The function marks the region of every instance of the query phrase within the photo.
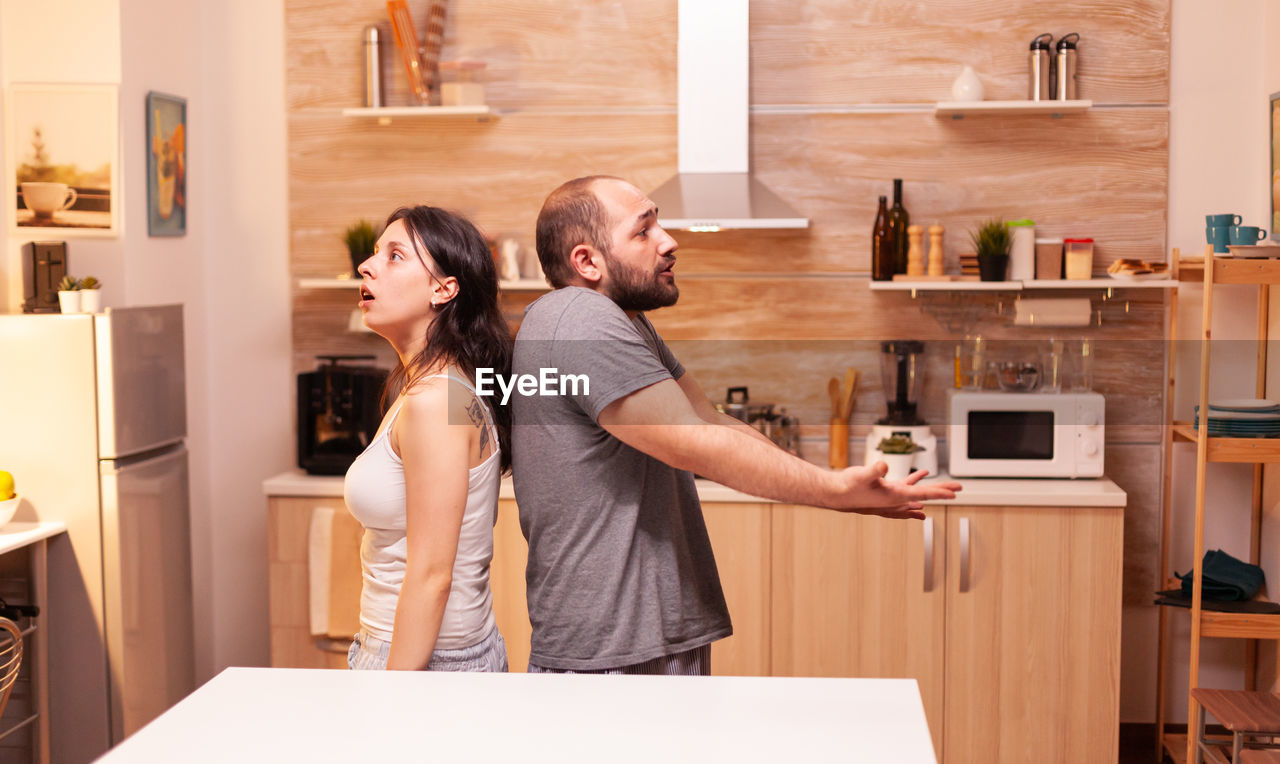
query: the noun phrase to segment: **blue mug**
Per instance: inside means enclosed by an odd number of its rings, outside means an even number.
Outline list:
[[[1242,219],[1240,215],[1236,214],[1212,214],[1206,216],[1206,226],[1237,226],[1242,223]]]
[[[1267,234],[1266,230],[1255,226],[1248,226],[1238,225],[1229,228],[1229,242],[1233,245],[1248,245],[1252,246],[1257,245],[1259,241],[1265,238]]]
[[[1208,226],[1206,229],[1206,237],[1207,243],[1212,244],[1214,253],[1227,253],[1231,227],[1223,225],[1224,226]]]

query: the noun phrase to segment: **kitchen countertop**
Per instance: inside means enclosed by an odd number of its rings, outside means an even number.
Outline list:
[[[1094,479],[1032,479],[974,478],[959,479],[964,489],[955,500],[934,502],[929,504],[980,506],[1125,507],[1127,494],[1109,478]],[[343,476],[312,476],[295,469],[277,475],[263,482],[263,491],[268,496],[321,497],[342,497]],[[698,479],[697,484],[700,500],[709,503],[757,503],[771,501],[751,496],[709,480]],[[515,499],[511,478],[507,477],[501,482],[499,498]],[[948,479],[943,476],[924,481]]]
[[[100,762],[220,762],[240,760],[330,762],[417,760],[524,762],[784,761],[788,760],[892,762],[932,764],[936,761],[917,683],[912,679],[552,675],[244,668],[228,668],[101,758]]]

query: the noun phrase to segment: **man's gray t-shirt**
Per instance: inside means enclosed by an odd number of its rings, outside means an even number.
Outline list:
[[[597,422],[600,412],[615,400],[662,380],[678,379],[685,371],[642,313],[632,321],[611,299],[586,288],[568,286],[545,295],[528,307],[514,345],[513,374],[539,376],[543,369],[555,369],[554,375],[586,375],[590,387],[565,385],[563,395],[527,396],[513,392],[512,470],[522,530],[529,543],[527,595],[532,634],[530,662],[545,669],[592,670],[621,667],[703,646],[733,633],[692,474],[671,467],[612,437]]]

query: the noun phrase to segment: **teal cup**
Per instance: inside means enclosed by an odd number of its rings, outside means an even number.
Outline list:
[[[1237,214],[1212,214],[1206,216],[1206,226],[1239,226],[1242,222],[1242,217]]]
[[[1267,231],[1255,226],[1249,226],[1237,225],[1229,228],[1229,243],[1233,245],[1257,245],[1260,240],[1264,239],[1267,235]]]
[[[1223,225],[1224,226],[1210,226],[1206,227],[1206,237],[1207,243],[1212,244],[1214,253],[1226,253],[1229,240],[1231,227]]]

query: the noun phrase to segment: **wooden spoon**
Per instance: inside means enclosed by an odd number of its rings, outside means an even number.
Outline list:
[[[851,367],[846,370],[843,400],[840,412],[841,420],[848,421],[853,411],[855,403],[860,373],[855,369]]]

